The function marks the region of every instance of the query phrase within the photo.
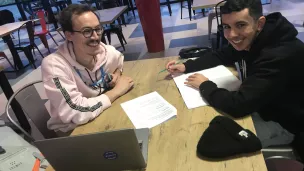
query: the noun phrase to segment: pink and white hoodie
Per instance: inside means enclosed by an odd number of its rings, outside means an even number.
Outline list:
[[[42,76],[45,90],[51,104],[50,111],[51,118],[47,123],[48,128],[52,130],[58,130],[65,132],[72,130],[78,125],[84,124],[98,116],[104,110],[110,107],[111,103],[109,99],[106,95],[100,93],[100,88],[94,89],[89,86],[92,82],[91,77],[95,83],[96,80],[95,73],[98,81],[101,77],[101,73],[100,68],[102,67],[106,73],[112,73],[117,69],[122,71],[124,56],[112,46],[107,45],[100,43],[101,53],[96,56],[97,63],[92,71],[87,69],[76,61],[75,55],[73,49],[73,44],[66,41],[64,44],[60,45],[56,52],[44,58],[41,66],[42,72]],[[105,90],[101,89],[101,93]]]

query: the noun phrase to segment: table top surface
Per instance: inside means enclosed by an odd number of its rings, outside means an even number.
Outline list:
[[[99,16],[100,20],[100,23],[103,24],[109,24],[115,21],[128,7],[126,6],[122,6],[118,7],[112,8],[100,10],[95,11],[95,13]]]
[[[5,24],[1,26],[0,27],[0,38],[1,38],[12,33],[13,32],[19,29],[23,24],[27,22],[28,21],[20,21],[18,22],[17,22]],[[35,22],[39,20],[40,19],[34,19],[31,21]]]
[[[267,171],[263,156],[260,152],[237,158],[232,158],[225,161],[206,161],[197,157],[196,152],[196,146],[202,134],[209,124],[212,119],[220,114],[210,106],[201,107],[189,110],[186,106],[173,80],[165,79],[168,73],[162,73],[158,75],[158,72],[164,68],[166,63],[178,57],[168,57],[166,58],[161,58],[124,62],[124,75],[131,76],[134,80],[135,84],[133,89],[125,95],[121,97],[113,103],[111,107],[105,111],[98,117],[90,123],[78,127],[73,131],[72,135],[76,135],[111,130],[130,128],[134,128],[132,123],[121,107],[120,104],[151,92],[156,91],[166,100],[177,109],[177,117],[150,129],[149,143],[148,148],[148,159],[146,171],[186,171],[190,170],[195,171],[203,170],[226,171],[234,171],[238,170],[245,171]],[[255,132],[254,126],[251,117],[249,116],[235,121],[245,128]],[[50,166],[47,171],[53,170]]]
[[[6,36],[7,35],[15,31],[25,23],[28,21],[21,21],[19,22],[10,23],[0,26],[0,37]]]
[[[217,6],[215,5],[222,1],[223,0],[193,0],[193,2],[192,9],[194,10],[207,8],[211,8]]]

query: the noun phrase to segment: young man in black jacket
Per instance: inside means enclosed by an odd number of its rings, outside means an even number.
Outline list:
[[[274,13],[267,16],[262,16],[262,6],[260,0],[228,0],[222,9],[222,19],[225,38],[229,41],[229,46],[221,51],[217,51],[211,52],[202,57],[195,60],[190,60],[183,64],[179,64],[175,65],[175,61],[169,62],[166,67],[170,73],[187,73],[201,70],[221,65],[234,65],[236,61],[241,67],[241,73],[240,77],[242,84],[238,91],[231,92],[225,89],[218,88],[217,85],[201,74],[194,74],[188,77],[185,84],[199,89],[202,96],[208,101],[210,105],[236,118],[245,116],[257,112],[258,120],[263,121],[264,125],[270,123],[264,121],[272,121],[277,124],[276,127],[286,128],[283,131],[278,128],[273,128],[269,127],[273,133],[268,133],[262,123],[262,129],[255,123],[257,134],[261,140],[264,147],[271,145],[290,143],[294,136],[304,131],[304,77],[302,69],[304,68],[304,44],[296,38],[298,33],[294,26],[284,17],[279,13]],[[272,138],[281,134],[283,132],[282,138]],[[258,135],[269,136],[262,138]],[[276,141],[268,141],[272,139]]]

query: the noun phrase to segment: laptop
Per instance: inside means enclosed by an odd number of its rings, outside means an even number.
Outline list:
[[[119,170],[124,170],[141,169],[146,167],[148,148],[148,144],[149,128],[144,128],[142,129],[127,129],[104,132],[82,135],[40,140],[34,142],[34,143],[46,158],[48,161],[56,171],[73,171],[96,170],[114,171]]]

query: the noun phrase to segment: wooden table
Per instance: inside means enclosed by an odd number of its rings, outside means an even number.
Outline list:
[[[193,2],[192,9],[195,10],[199,9],[212,8],[216,6],[216,4],[217,4],[223,0],[193,0]]]
[[[151,92],[156,91],[171,104],[177,108],[177,118],[168,121],[151,129],[150,132],[148,152],[148,162],[146,170],[151,171],[203,171],[201,170],[212,171],[267,171],[263,156],[260,152],[242,157],[219,162],[200,160],[196,154],[196,146],[200,137],[209,124],[212,119],[219,114],[211,107],[202,107],[188,110],[173,80],[165,80],[166,73],[158,74],[158,72],[164,68],[166,63],[176,57],[170,57],[168,58],[160,58],[125,62],[124,67],[124,74],[133,77],[135,84],[134,89],[114,102],[110,108],[105,111],[93,121],[85,125],[77,127],[71,135],[87,134],[88,133],[128,128],[134,128],[128,117],[121,107],[120,104]],[[242,119],[236,120],[239,124],[255,133],[254,125],[250,116]],[[47,171],[51,171],[54,169],[48,168]]]
[[[100,22],[100,24],[110,24],[115,21],[118,17],[122,15],[125,10],[127,10],[128,7],[126,6],[122,6],[118,7],[112,8],[100,10],[95,11],[95,13],[99,16]]]

